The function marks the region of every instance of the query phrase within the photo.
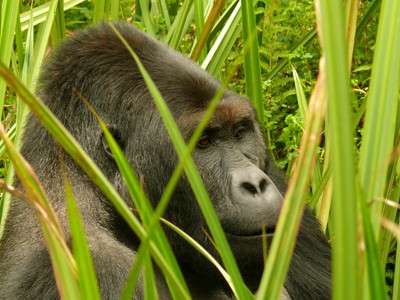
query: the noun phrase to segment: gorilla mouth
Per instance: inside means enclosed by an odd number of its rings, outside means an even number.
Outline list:
[[[250,239],[257,238],[272,238],[274,234],[275,230],[275,226],[270,226],[272,227],[266,227],[265,230],[262,229],[251,232],[242,233],[238,233],[226,232],[230,235],[239,238],[245,238]]]

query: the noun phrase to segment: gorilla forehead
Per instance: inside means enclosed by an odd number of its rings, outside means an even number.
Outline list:
[[[247,99],[229,92],[229,94],[224,95],[216,109],[214,114],[208,122],[208,128],[213,128],[230,127],[236,123],[245,119],[253,121],[255,116],[254,111]],[[204,116],[206,107],[195,107],[195,108],[186,110],[182,114],[178,116],[177,121],[185,135],[187,134],[191,134]]]

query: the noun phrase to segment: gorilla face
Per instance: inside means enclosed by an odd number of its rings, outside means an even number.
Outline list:
[[[214,116],[198,143],[194,156],[205,184],[209,192],[222,225],[227,234],[239,237],[260,236],[263,227],[268,231],[272,231],[277,220],[282,199],[282,195],[270,177],[264,172],[265,168],[266,155],[265,146],[258,125],[255,121],[253,112],[248,101],[236,95],[231,94],[224,98],[218,107]]]
[[[281,204],[282,196],[271,178],[264,173],[266,156],[264,143],[258,126],[254,119],[254,114],[248,102],[234,95],[223,100],[217,109],[214,117],[198,143],[195,159],[199,167],[204,180],[213,201],[223,227],[228,234],[239,236],[248,236],[259,235],[263,226],[270,231],[275,225]]]
[[[271,240],[282,202],[282,194],[267,170],[273,164],[268,161],[266,149],[259,126],[255,119],[255,113],[247,99],[227,90],[197,144],[193,157],[218,216],[243,273],[252,273],[251,278],[255,285],[264,267],[262,243],[262,229],[266,230],[269,243]],[[178,162],[174,149],[166,133],[158,114],[155,111],[145,123],[152,124],[145,128],[158,128],[151,133],[152,143],[143,143],[141,147],[128,151],[132,157],[143,151],[143,155],[133,163],[144,179],[146,189],[155,206],[160,198],[164,187]],[[218,258],[218,254],[209,238],[205,222],[186,178],[182,177],[169,206],[165,217],[184,230],[202,244],[209,252]],[[202,118],[206,107],[183,107],[169,102],[171,109],[186,140],[189,139]],[[199,254],[173,233],[169,233],[172,244],[179,260],[186,264],[193,264],[193,261],[199,261]],[[209,264],[205,263],[202,267],[197,267],[195,271],[210,274]],[[140,166],[147,154],[148,159],[145,166]],[[136,123],[143,116],[135,114]],[[204,88],[204,84],[192,88]],[[132,137],[138,135],[133,132]]]

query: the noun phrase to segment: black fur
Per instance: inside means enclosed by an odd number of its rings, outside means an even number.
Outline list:
[[[78,91],[91,102],[102,117],[113,129],[136,172],[144,181],[146,192],[153,203],[157,203],[168,180],[177,163],[177,158],[152,99],[131,56],[109,26],[104,24],[89,29],[74,36],[63,44],[52,56],[43,70],[38,91],[40,96],[115,185],[127,200],[128,196],[114,162],[104,144],[101,131],[94,118],[74,91]],[[283,194],[286,187],[282,176],[269,159],[253,111],[247,109],[247,100],[227,90],[221,103],[220,115],[215,118],[218,129],[209,133],[213,145],[196,149],[194,157],[236,256],[243,275],[250,288],[257,288],[263,266],[260,238],[255,235],[262,225],[274,226],[279,209],[271,199],[278,197],[276,186]],[[48,193],[66,231],[66,215],[61,171],[67,168],[79,206],[84,218],[91,250],[104,299],[117,299],[135,255],[139,243],[105,198],[68,156],[60,163],[60,149],[35,118],[29,117],[21,152],[34,168]],[[127,24],[115,24],[138,55],[166,100],[186,139],[190,138],[194,126],[193,121],[206,108],[220,84],[191,61]],[[56,299],[57,293],[47,252],[33,210],[25,203],[17,199],[13,199],[4,237],[0,245],[0,299]],[[285,287],[292,299],[330,299],[330,249],[314,216],[306,209]],[[218,272],[194,250],[172,232],[165,230],[183,271],[194,299],[231,299],[232,297]],[[218,256],[203,230],[206,226],[187,181],[182,179],[175,191],[165,217],[186,231],[216,256]],[[267,191],[256,192],[244,185],[243,171],[251,184],[267,180]],[[236,125],[235,118],[245,111],[248,115],[247,125]],[[157,274],[162,299],[170,298],[161,277]],[[267,204],[252,204],[251,199],[257,196]],[[143,298],[140,286],[135,298]],[[232,186],[236,177],[240,184]]]

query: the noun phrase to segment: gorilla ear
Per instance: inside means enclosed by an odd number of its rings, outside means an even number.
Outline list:
[[[121,133],[116,126],[112,125],[107,125],[107,127],[110,132],[115,140],[121,148],[122,149],[124,148],[124,144],[123,142]],[[101,140],[103,149],[108,157],[114,159],[114,157],[106,139],[106,138],[103,132],[101,138]]]

